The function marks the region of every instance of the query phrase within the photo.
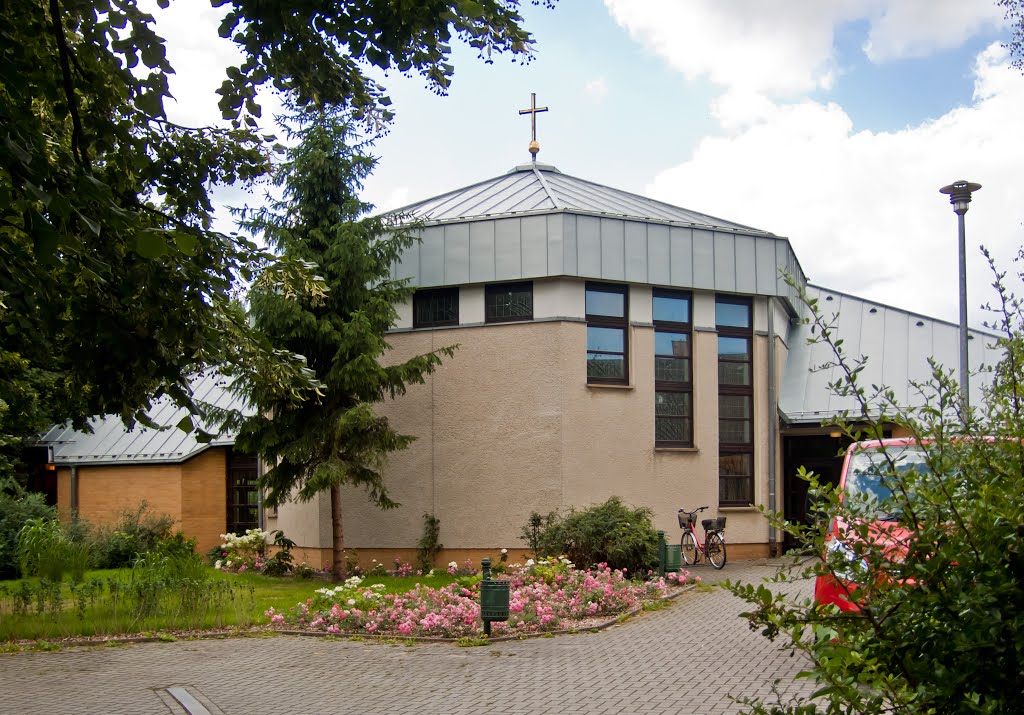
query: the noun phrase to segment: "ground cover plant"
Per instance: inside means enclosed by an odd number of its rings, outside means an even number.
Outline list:
[[[399,637],[431,637],[464,638],[479,636],[482,631],[479,603],[479,575],[457,577],[454,582],[440,587],[431,587],[422,582],[406,593],[388,593],[378,584],[372,584],[357,575],[339,585],[317,589],[310,597],[286,610],[268,608],[266,615],[272,624],[284,628],[299,628],[330,633],[381,634]],[[495,635],[524,634],[578,627],[636,609],[646,601],[664,597],[676,586],[695,581],[687,572],[644,581],[628,579],[623,571],[601,564],[592,569],[577,569],[566,557],[509,566],[510,614],[508,622],[493,624]]]

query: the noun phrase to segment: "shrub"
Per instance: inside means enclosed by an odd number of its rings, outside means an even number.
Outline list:
[[[523,531],[525,536],[538,557],[563,555],[583,569],[596,564],[606,564],[614,570],[622,570],[635,574],[645,573],[657,566],[657,538],[651,522],[652,510],[646,507],[633,508],[625,505],[619,497],[613,496],[603,503],[579,511],[572,509],[564,517],[554,512],[541,520],[535,513]]]
[[[94,565],[98,568],[119,568],[130,567],[139,556],[148,553],[158,542],[172,537],[171,529],[175,520],[167,514],[155,514],[144,500],[136,509],[123,511],[114,525],[99,528],[93,538]]]
[[[439,541],[440,529],[440,519],[432,514],[423,513],[424,531],[418,543],[418,549],[417,556],[421,573],[427,573],[432,569],[437,556],[444,547]]]
[[[19,578],[20,568],[18,557],[18,534],[23,526],[31,519],[51,519],[55,517],[55,510],[45,504],[43,495],[24,491],[16,485],[8,484],[6,488],[0,484],[0,580]]]

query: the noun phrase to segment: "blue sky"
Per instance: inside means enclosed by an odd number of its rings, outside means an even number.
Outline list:
[[[788,236],[809,279],[824,286],[951,321],[956,321],[956,216],[937,188],[961,177],[983,185],[967,215],[971,325],[979,326],[986,316],[977,306],[991,297],[991,277],[976,248],[983,241],[1006,269],[1024,241],[1024,144],[1018,137],[1019,118],[1024,115],[1024,76],[1010,68],[1000,45],[1009,35],[992,0],[563,0],[552,11],[527,5],[523,13],[538,42],[536,60],[524,67],[499,56],[487,66],[465,47],[455,50],[456,79],[448,97],[431,95],[419,77],[390,76],[386,80],[398,117],[389,135],[377,143],[380,165],[366,185],[366,197],[381,208],[392,208],[500,174],[528,160],[529,118],[518,115],[536,91],[538,104],[551,110],[538,116],[539,159],[567,173]],[[220,74],[212,69],[232,61],[232,48],[215,37],[217,11],[196,0],[175,0],[169,12],[156,12],[177,76],[172,85],[181,119],[213,122]],[[234,204],[246,198],[230,191],[224,199]]]

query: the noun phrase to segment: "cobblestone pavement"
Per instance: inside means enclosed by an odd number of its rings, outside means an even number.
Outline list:
[[[113,648],[74,648],[52,653],[37,652],[0,655],[0,713],[95,714],[185,713],[164,689],[178,685],[215,715],[252,715],[334,713],[432,715],[436,714],[633,713],[732,713],[740,709],[728,695],[767,696],[775,679],[786,693],[809,693],[808,682],[791,683],[805,661],[751,631],[739,615],[745,605],[722,588],[688,591],[663,610],[648,613],[601,632],[497,643],[487,647],[460,648],[450,644],[396,645],[289,636],[142,644]],[[721,573],[700,565],[692,571],[709,582],[727,578],[756,582],[774,572],[774,564],[762,561],[730,563]],[[809,594],[811,583],[800,583],[798,589]]]

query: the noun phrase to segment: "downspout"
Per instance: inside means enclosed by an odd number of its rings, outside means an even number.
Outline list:
[[[768,366],[768,391],[769,413],[768,434],[769,438],[768,449],[768,509],[770,514],[774,515],[776,511],[777,454],[778,426],[778,414],[776,390],[776,354],[774,320],[774,298],[769,295],[767,304],[768,354],[767,358]],[[775,525],[769,523],[769,557],[777,556],[777,537]]]
[[[70,508],[72,520],[77,515],[79,507],[79,495],[78,466],[73,464],[70,467]]]

